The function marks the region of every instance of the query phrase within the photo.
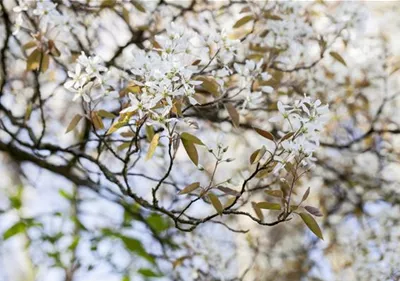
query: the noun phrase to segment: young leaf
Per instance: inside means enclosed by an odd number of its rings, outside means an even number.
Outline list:
[[[337,53],[338,52],[331,51],[329,54],[336,60],[345,66],[347,66],[346,62],[345,61],[342,57],[342,56]]]
[[[122,9],[122,14],[125,21],[129,26],[130,20],[129,11],[124,7]]]
[[[194,182],[196,183],[193,183],[187,186],[178,193],[180,195],[187,194],[194,191],[195,190],[200,187],[200,183],[198,182]]]
[[[250,164],[253,164],[258,163],[265,154],[266,153],[266,149],[265,146],[262,146],[262,147],[258,152],[254,159],[253,158],[253,162]]]
[[[269,132],[258,128],[254,128],[257,133],[265,138],[266,138],[272,141],[275,141],[275,139],[273,135]]]
[[[322,217],[323,215],[318,208],[310,206],[305,206],[304,208],[311,214],[318,217]]]
[[[38,69],[40,66],[41,56],[41,52],[37,49],[36,49],[28,56],[27,61],[27,65],[26,69],[27,71],[34,70]]]
[[[91,113],[91,117],[93,125],[97,131],[98,130],[105,128],[104,127],[104,125],[101,118],[97,113],[97,111],[92,111]]]
[[[76,114],[71,121],[68,126],[65,132],[66,133],[68,133],[74,129],[78,124],[82,117],[80,114]]]
[[[245,16],[240,19],[234,24],[233,28],[238,28],[242,26],[250,21],[254,19],[253,16],[254,15],[248,15],[246,16]]]
[[[42,53],[41,59],[40,70],[42,73],[46,72],[49,66],[49,60],[50,56],[48,54]]]
[[[283,196],[283,192],[280,190],[265,190],[264,192],[268,195],[273,197],[282,198]]]
[[[277,210],[281,210],[281,205],[278,203],[262,202],[258,202],[257,205],[258,208],[263,209]]]
[[[181,139],[184,140],[191,142],[195,144],[202,145],[204,146],[204,143],[199,139],[193,135],[190,134],[186,132],[185,132],[181,134]]]
[[[237,191],[227,187],[221,186],[216,187],[221,191],[225,193],[226,194],[234,196],[237,196],[241,194]]]
[[[258,218],[262,221],[263,221],[264,217],[262,212],[260,208],[258,207],[257,203],[253,202],[252,201],[252,206]]]
[[[97,114],[101,117],[111,119],[117,118],[117,116],[112,113],[105,110],[104,110],[100,109],[102,110],[97,111]]]
[[[218,213],[218,214],[222,215],[223,209],[223,207],[220,201],[216,195],[212,193],[210,193],[209,192],[208,197],[211,202],[211,203]]]
[[[290,138],[294,135],[294,132],[290,132],[288,133],[281,138],[280,142],[282,142]]]
[[[146,156],[146,161],[152,158],[153,155],[159,142],[159,136],[160,138],[159,134],[155,134],[152,139],[150,145],[149,149]]]
[[[238,128],[240,124],[240,116],[238,112],[234,106],[232,104],[228,103],[225,106],[228,112],[233,124],[236,128]]]
[[[228,199],[225,203],[223,207],[225,208],[223,209],[225,209],[233,204],[233,203],[236,199],[236,197],[232,197]]]
[[[190,141],[186,139],[181,138],[183,145],[189,157],[196,166],[198,166],[198,153],[196,148],[194,144]]]
[[[315,220],[311,215],[307,213],[302,212],[299,214],[304,222],[311,231],[318,237],[323,240],[323,236],[320,228]]]
[[[141,12],[146,13],[146,10],[140,2],[136,0],[133,0],[132,3],[137,10]]]
[[[197,76],[195,79],[195,80],[202,81],[202,84],[200,86],[205,90],[210,93],[214,96],[219,96],[220,94],[220,87],[216,80],[212,77],[204,76]]]
[[[308,197],[310,193],[310,187],[308,187],[308,188],[304,194],[302,198],[301,202],[305,201]]]

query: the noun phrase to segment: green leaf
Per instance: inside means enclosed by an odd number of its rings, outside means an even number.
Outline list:
[[[3,240],[6,240],[18,234],[25,232],[26,228],[26,224],[24,222],[20,221],[19,221],[6,230],[3,234]]]
[[[80,121],[82,117],[80,114],[76,114],[71,121],[68,126],[65,133],[69,133],[71,131],[77,126]]]
[[[150,269],[146,268],[142,268],[138,270],[138,274],[139,273],[144,276],[147,277],[162,277],[163,275],[159,273],[157,273]]]
[[[68,248],[70,251],[74,251],[77,247],[79,243],[80,239],[80,237],[78,236],[76,236]]]
[[[73,199],[73,195],[62,189],[59,189],[59,194],[66,199],[70,201],[74,200]]]
[[[262,202],[258,202],[257,205],[258,208],[263,209],[277,210],[281,210],[281,205],[278,203]]]
[[[120,237],[126,248],[130,251],[144,258],[150,262],[154,264],[155,264],[155,261],[153,257],[149,255],[145,249],[140,241],[134,238],[121,235],[120,236]]]
[[[209,192],[208,197],[211,202],[211,203],[218,213],[218,214],[222,215],[223,209],[223,207],[220,201],[216,195],[212,193],[210,193]]]
[[[265,138],[266,138],[272,141],[275,141],[275,139],[273,135],[269,132],[258,128],[254,128],[257,133]]]
[[[311,215],[307,213],[301,212],[299,215],[310,230],[318,237],[323,240],[323,236],[320,228],[315,220]]]
[[[180,195],[187,194],[195,190],[200,187],[200,183],[199,182],[195,182],[187,186],[178,193]]]
[[[237,129],[240,125],[240,116],[238,112],[234,106],[232,104],[228,103],[224,105],[225,106],[232,121],[233,124]]]
[[[121,281],[130,281],[130,279],[129,275],[125,274],[127,275],[124,275]]]
[[[337,61],[344,65],[344,66],[348,66],[347,65],[345,61],[342,57],[342,56],[337,53],[338,52],[331,51],[329,54]]]
[[[151,159],[154,153],[159,142],[160,135],[159,134],[155,134],[153,137],[151,142],[150,145],[149,149],[146,156],[146,160],[147,160]]]
[[[184,147],[189,157],[193,163],[197,166],[198,166],[198,155],[197,150],[194,144],[190,141],[182,138],[182,140],[181,138]]]
[[[242,26],[250,21],[254,19],[253,15],[249,15],[245,16],[238,20],[233,26],[233,28],[238,28]]]
[[[149,217],[146,218],[146,220],[150,227],[158,233],[159,233],[168,229],[169,228],[169,224],[167,220],[162,216],[161,215],[156,213],[152,213]]]
[[[195,144],[202,145],[204,146],[204,143],[198,138],[197,137],[186,132],[185,132],[180,135],[182,140],[186,140]]]

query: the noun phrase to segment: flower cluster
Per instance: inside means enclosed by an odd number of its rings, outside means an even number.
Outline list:
[[[86,103],[99,98],[107,92],[105,85],[106,78],[109,73],[107,68],[103,66],[100,58],[96,56],[92,57],[91,56],[87,57],[83,51],[77,60],[77,63],[75,67],[75,72],[68,71],[68,76],[71,78],[64,85],[68,90],[75,93],[75,95],[73,99],[74,101],[81,97],[83,98]],[[95,89],[100,89],[98,88],[102,89],[95,94]]]
[[[24,0],[20,1],[20,5],[13,8],[13,10],[17,15],[15,22],[15,29],[13,33],[14,35],[18,34],[23,26],[24,22],[23,17],[23,13],[27,13],[32,11],[32,14],[40,19],[39,23],[39,27],[42,32],[53,29],[56,27],[59,27],[63,29],[68,28],[70,20],[67,16],[61,13],[57,9],[57,5],[51,1],[46,1],[42,0],[36,1],[30,1]]]
[[[243,105],[243,109],[247,107],[253,107],[257,105],[261,102],[262,98],[262,92],[269,94],[273,92],[273,88],[270,86],[262,86],[260,91],[252,92],[252,87],[255,80],[259,79],[263,81],[268,81],[272,76],[267,72],[263,71],[262,66],[264,61],[262,59],[258,62],[251,60],[246,60],[245,64],[243,65],[236,63],[234,64],[234,68],[239,76],[239,86],[241,89],[241,96],[244,100]]]
[[[322,105],[320,100],[312,101],[310,97],[304,95],[304,98],[300,100],[296,100],[293,105],[285,105],[279,101],[278,104],[278,109],[280,114],[269,119],[270,122],[275,122],[286,121],[292,133],[292,137],[289,137],[282,142],[283,153],[279,158],[280,163],[275,168],[274,172],[278,172],[282,168],[289,162],[298,156],[302,161],[303,166],[309,165],[314,159],[313,154],[319,145],[320,139],[320,133],[328,120],[328,114],[329,112],[328,105]]]

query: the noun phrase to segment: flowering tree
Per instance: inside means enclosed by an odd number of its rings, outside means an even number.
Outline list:
[[[2,239],[8,242],[17,237],[26,241],[25,254],[30,262],[18,277],[25,280],[76,280],[92,278],[123,280],[158,278],[166,280],[251,280],[327,278],[318,268],[333,263],[331,254],[345,255],[352,244],[364,253],[346,260],[331,271],[353,268],[354,280],[370,275],[370,264],[380,257],[381,269],[372,270],[379,280],[396,278],[398,230],[386,238],[383,228],[395,225],[396,216],[390,216],[392,210],[398,210],[398,181],[384,174],[397,157],[395,143],[399,120],[390,112],[396,108],[397,63],[390,54],[388,38],[369,37],[367,54],[375,56],[373,60],[356,62],[358,43],[355,37],[365,22],[366,10],[346,4],[229,1],[223,2],[195,1],[10,1],[1,2],[2,28],[0,103],[0,145],[6,174],[3,215],[6,219]],[[370,244],[377,236],[379,240],[377,250]],[[350,228],[361,229],[348,235],[342,234]],[[338,218],[355,221],[340,224]],[[385,217],[372,215],[374,209]],[[371,215],[372,226],[366,222]]]

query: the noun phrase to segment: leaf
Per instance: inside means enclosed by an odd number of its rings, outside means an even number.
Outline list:
[[[23,49],[26,50],[30,49],[37,46],[37,45],[36,41],[29,41],[29,42],[23,45]]]
[[[157,146],[158,146],[160,136],[159,134],[155,134],[152,139],[150,144],[149,149],[146,156],[146,161],[152,158],[153,155],[155,151]]]
[[[3,234],[3,240],[6,240],[16,235],[25,231],[26,229],[26,225],[24,222],[20,221],[19,221],[6,230]]]
[[[169,224],[168,220],[159,214],[155,213],[152,213],[148,218],[147,216],[146,220],[150,227],[158,233],[159,233],[168,229],[169,228]]]
[[[142,268],[138,270],[138,274],[139,273],[144,276],[147,277],[159,277],[163,276],[163,275],[159,273],[155,273],[155,272],[148,268]]]
[[[76,236],[69,246],[68,249],[68,250],[73,251],[77,248],[78,244],[79,244],[80,238],[79,236]]]
[[[187,186],[178,193],[180,195],[187,194],[194,191],[195,190],[200,187],[200,183],[199,182],[195,182]]]
[[[120,128],[124,126],[126,123],[127,125],[127,121],[123,120],[124,121],[118,121],[112,125],[109,129],[106,134],[108,135],[111,134],[116,131]]]
[[[47,71],[49,66],[49,60],[50,56],[48,54],[42,53],[41,60],[40,71],[43,73]]]
[[[234,106],[232,104],[228,103],[224,105],[225,106],[228,112],[234,126],[237,128],[240,126],[240,116],[238,112]]]
[[[100,6],[102,8],[113,8],[116,4],[116,0],[103,0]]]
[[[251,157],[254,155],[252,155],[250,158],[251,165],[252,164],[258,163],[265,154],[266,153],[266,149],[265,146],[262,146],[262,148],[258,150],[257,154],[253,157],[255,158]]]
[[[315,220],[311,215],[307,213],[302,212],[299,214],[304,222],[311,231],[318,237],[323,240],[323,236],[320,228]]]
[[[222,186],[218,186],[217,189],[218,189],[226,194],[234,196],[239,196],[240,194],[241,193],[237,191],[227,187]]]
[[[220,201],[216,195],[212,193],[210,193],[209,192],[208,197],[211,202],[211,203],[218,213],[218,214],[222,215],[223,209],[223,207]]]
[[[82,117],[80,114],[76,114],[71,121],[68,126],[65,133],[66,134],[73,130],[78,124]]]
[[[132,0],[132,3],[136,9],[140,11],[141,12],[146,13],[146,10],[143,6],[139,1],[134,0],[133,2]]]
[[[262,209],[277,210],[281,210],[281,205],[278,203],[262,202],[258,202],[257,205],[258,208]]]
[[[125,21],[129,26],[130,23],[130,19],[129,12],[124,6],[122,9],[122,14]]]
[[[344,65],[344,66],[348,66],[347,65],[345,61],[342,57],[342,56],[337,53],[338,52],[331,51],[329,54],[337,61]]]
[[[219,96],[220,94],[220,87],[215,78],[208,76],[197,76],[194,80],[202,81],[202,83],[200,86],[205,90],[210,93],[214,96]]]
[[[266,138],[272,141],[275,141],[275,139],[273,135],[269,132],[258,128],[254,128],[257,133],[265,138]]]
[[[192,64],[193,66],[197,65],[201,63],[201,61],[202,60],[199,59],[195,60]]]
[[[233,26],[233,28],[238,28],[242,26],[250,21],[254,19],[253,15],[249,15],[245,16],[238,20]]]
[[[146,132],[146,136],[149,142],[153,139],[154,134],[155,134],[153,126],[148,126],[147,124],[145,128]]]
[[[282,198],[283,196],[283,192],[280,190],[265,190],[264,192],[268,195],[273,197]]]
[[[74,199],[72,194],[69,193],[63,189],[59,189],[59,194],[66,199],[70,201],[72,201]]]
[[[103,129],[104,127],[104,125],[101,118],[97,113],[97,111],[92,111],[91,114],[92,123],[95,129],[98,130]]]
[[[131,142],[126,142],[122,144],[117,147],[117,150],[121,151],[122,150],[129,148],[131,146]]]
[[[122,279],[122,281],[130,281],[130,279],[129,275],[124,275]]]
[[[48,47],[51,55],[55,57],[59,57],[61,54],[60,52],[55,45],[54,41],[53,40],[49,40],[48,43]]]
[[[310,187],[308,187],[308,188],[304,194],[303,195],[301,202],[305,201],[308,197],[310,193]]]
[[[120,238],[124,244],[126,248],[130,251],[135,253],[149,261],[154,264],[155,262],[154,258],[147,253],[142,244],[141,241],[138,240],[134,238],[116,234],[116,236]]]
[[[261,210],[255,202],[253,202],[251,203],[254,210],[258,218],[262,221],[263,221],[264,217],[262,212]]]
[[[27,61],[27,65],[26,69],[27,71],[39,69],[40,65],[41,57],[41,52],[37,49],[36,49],[28,56]]]
[[[195,144],[202,145],[204,146],[204,143],[198,138],[193,135],[190,134],[186,132],[185,132],[180,135],[180,136],[182,140],[186,140]]]
[[[294,135],[294,132],[290,132],[286,134],[281,138],[280,142],[282,142],[290,138]]]
[[[189,157],[193,163],[197,166],[198,166],[198,153],[196,148],[193,142],[183,139],[181,139],[184,147]]]
[[[98,116],[105,118],[112,119],[117,118],[117,116],[112,113],[102,109],[97,111]]]
[[[223,209],[225,209],[233,204],[236,199],[236,197],[233,197],[229,198],[226,202],[223,207],[225,208]]]
[[[323,215],[318,208],[311,206],[305,206],[304,208],[311,214],[318,217],[322,217]]]
[[[253,164],[255,159],[260,151],[260,149],[258,149],[254,151],[251,155],[249,161],[250,159],[250,164]]]

